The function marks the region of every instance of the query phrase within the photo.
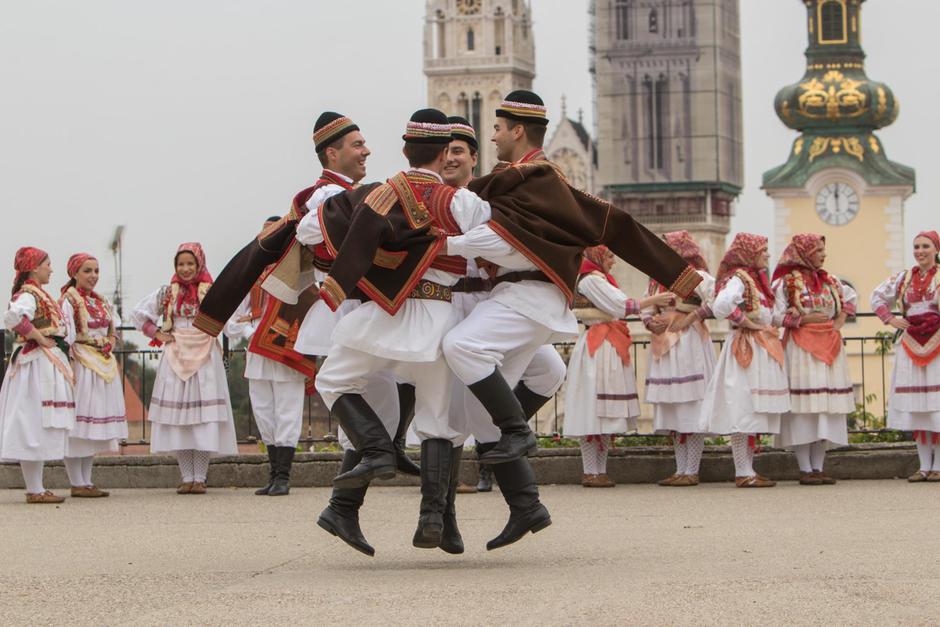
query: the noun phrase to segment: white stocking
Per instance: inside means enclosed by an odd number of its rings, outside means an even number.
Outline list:
[[[198,482],[205,483],[209,464],[209,451],[196,450],[191,453],[193,453],[193,481]]]
[[[585,436],[580,439],[580,446],[582,459],[583,473],[587,475],[593,475],[598,474],[597,470],[596,451],[596,445],[592,438],[589,442]]]
[[[73,487],[83,487],[87,485],[85,482],[83,471],[82,464],[84,458],[78,457],[66,457],[64,460],[64,464],[66,469],[70,484]]]
[[[920,462],[920,471],[925,473],[930,471],[933,461],[933,448],[930,442],[930,436],[928,436],[928,442],[924,443],[917,439],[916,444]]]
[[[687,455],[685,469],[685,474],[695,476],[699,475],[700,464],[704,449],[705,435],[700,433],[686,434],[686,447]]]
[[[793,450],[796,456],[800,471],[804,473],[810,473],[813,469],[811,458],[811,444],[801,444],[792,446]]]
[[[44,492],[43,481],[43,475],[44,461],[20,461],[21,470],[23,474],[27,494],[40,494]]]
[[[612,437],[608,436],[599,436],[602,438],[593,442],[596,453],[596,466],[595,464],[596,474],[606,474],[607,470],[607,459]]]
[[[94,456],[89,456],[82,459],[82,472],[84,480],[86,486],[90,486],[94,485],[92,479],[92,471]]]
[[[822,472],[825,460],[826,452],[827,449],[825,440],[819,440],[811,444],[811,462],[813,471]]]
[[[194,480],[194,471],[193,450],[188,449],[175,452],[180,470],[183,483],[192,483]]]
[[[688,448],[687,443],[682,441],[683,439],[682,435],[674,432],[672,437],[676,461],[676,475],[685,475],[687,466]]]
[[[933,447],[933,463],[932,467],[933,471],[940,471],[940,439]],[[934,438],[937,432],[930,432],[929,438]]]
[[[735,473],[736,477],[747,477],[754,476],[753,461],[754,453],[748,442],[748,434],[740,433],[735,433],[731,435],[731,444],[735,468]]]

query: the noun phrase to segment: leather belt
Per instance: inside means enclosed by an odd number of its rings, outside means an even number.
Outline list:
[[[420,280],[407,298],[431,300],[446,302],[452,302],[452,288],[441,284],[425,280]]]
[[[480,277],[465,277],[458,280],[456,284],[451,287],[452,292],[466,293],[487,292],[492,291],[493,283],[491,280]]]
[[[545,282],[552,282],[542,271],[534,270],[532,271],[520,271],[512,272],[497,276],[494,283],[497,284],[508,282],[514,283],[526,280],[540,281]]]

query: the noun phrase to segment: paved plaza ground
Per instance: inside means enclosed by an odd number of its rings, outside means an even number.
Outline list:
[[[845,481],[834,487],[801,487],[789,482],[769,490],[740,490],[727,483],[680,490],[647,485],[620,486],[611,490],[589,490],[574,486],[543,486],[543,499],[553,513],[554,525],[507,548],[487,553],[484,543],[500,530],[507,512],[499,493],[458,496],[458,512],[467,552],[459,557],[411,547],[419,497],[417,488],[375,488],[368,495],[362,518],[365,535],[378,550],[374,559],[358,554],[313,524],[330,493],[324,488],[295,489],[288,498],[255,497],[248,489],[213,489],[208,496],[178,496],[166,490],[116,490],[108,500],[69,500],[61,506],[25,506],[21,491],[0,491],[0,605],[3,624],[237,625],[246,624],[563,624],[939,624],[940,612],[940,485],[886,481]]]

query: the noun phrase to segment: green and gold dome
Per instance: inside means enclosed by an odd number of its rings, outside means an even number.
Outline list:
[[[789,162],[764,174],[764,188],[799,187],[820,168],[841,166],[857,171],[871,184],[914,184],[913,169],[887,160],[881,143],[873,131],[894,123],[899,113],[899,103],[888,84],[868,79],[864,66],[865,54],[861,46],[861,13],[863,0],[802,0],[807,10],[806,26],[809,43],[806,53],[807,69],[801,80],[780,90],[775,99],[775,112],[786,126],[803,134],[793,143]]]

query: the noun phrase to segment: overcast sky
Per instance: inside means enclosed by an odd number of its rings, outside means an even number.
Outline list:
[[[126,224],[124,268],[125,302],[129,306],[170,278],[172,256],[178,243],[195,240],[204,243],[213,273],[257,231],[266,216],[285,212],[294,192],[313,183],[319,170],[310,136],[318,112],[329,108],[350,115],[361,127],[372,150],[368,179],[383,179],[402,167],[400,134],[410,112],[427,104],[422,65],[423,0],[279,0],[164,0],[157,2],[118,0],[1,0],[0,5],[0,206],[3,212],[0,242],[0,279],[10,284],[14,251],[24,243],[47,248],[53,257],[55,287],[65,280],[65,261],[72,252],[87,251],[102,257],[102,290],[113,290],[114,274],[108,244],[116,224]],[[940,101],[940,47],[935,36],[940,12],[939,0],[872,0],[864,4],[863,29],[869,77],[889,83],[903,104],[898,122],[880,133],[889,158],[917,168],[918,192],[908,203],[907,232],[940,227],[931,211],[938,198],[937,106]],[[778,122],[771,105],[777,89],[801,78],[804,68],[804,6],[799,0],[741,0],[746,183],[732,229],[770,232],[772,204],[759,188],[761,173],[785,160],[795,134]],[[582,107],[590,129],[591,97],[587,66],[587,0],[532,0],[538,72],[534,87],[547,102],[551,119],[559,117],[561,94],[566,94],[571,118]]]

